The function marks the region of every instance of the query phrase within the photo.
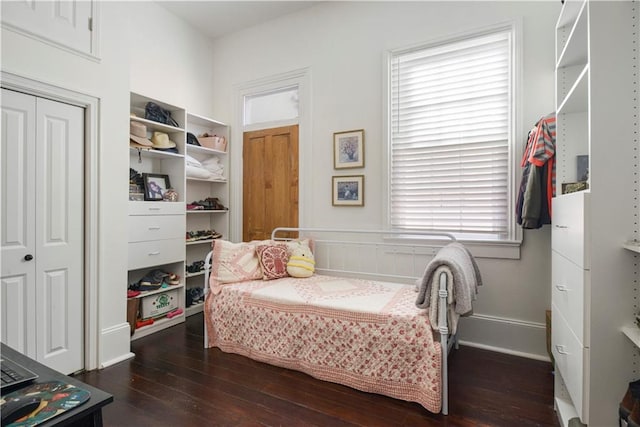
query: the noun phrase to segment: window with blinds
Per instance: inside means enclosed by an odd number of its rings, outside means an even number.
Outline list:
[[[510,165],[513,135],[513,78],[512,27],[497,32],[487,33],[436,45],[392,52],[390,67],[390,173],[389,216],[392,229],[425,229],[452,232],[463,238],[483,240],[512,240],[514,229],[511,198],[513,169]]]

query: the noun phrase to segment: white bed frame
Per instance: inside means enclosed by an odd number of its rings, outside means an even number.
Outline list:
[[[354,277],[409,284],[414,284],[417,278],[421,278],[429,261],[441,247],[457,239],[449,233],[438,232],[387,230],[345,230],[335,229],[278,227],[274,229],[271,236],[272,240],[291,240],[291,237],[282,237],[283,233],[297,234],[299,239],[309,238],[313,240],[316,272],[320,274]],[[447,275],[442,273],[439,279],[439,297],[438,318],[442,359],[441,364],[442,414],[448,415],[448,355],[452,347],[458,348],[458,340],[456,335],[450,335],[447,320]],[[208,291],[212,251],[206,255],[204,282],[205,296]],[[205,346],[208,339],[205,327]]]

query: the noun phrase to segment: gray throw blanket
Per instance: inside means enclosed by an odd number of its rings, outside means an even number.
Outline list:
[[[416,282],[418,293],[415,305],[419,308],[426,309],[430,307],[432,296],[432,286],[438,286],[438,279],[434,273],[441,267],[445,267],[450,271],[453,282],[448,288],[454,292],[449,297],[449,302],[453,304],[453,311],[459,315],[472,315],[472,301],[476,299],[477,287],[482,285],[480,273],[475,260],[466,247],[460,243],[454,242],[442,248],[428,264],[422,278]],[[435,296],[438,293],[433,289]],[[437,300],[433,304],[437,306]]]

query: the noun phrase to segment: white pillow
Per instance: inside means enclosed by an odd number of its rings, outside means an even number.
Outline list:
[[[202,167],[202,163],[198,160],[191,156],[187,154],[185,154],[185,158],[188,166],[189,165],[198,167]]]

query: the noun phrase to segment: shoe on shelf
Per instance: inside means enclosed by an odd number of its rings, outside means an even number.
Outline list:
[[[203,206],[197,203],[199,202],[194,202],[187,204],[186,207],[187,210],[204,210],[204,206]]]
[[[620,425],[622,420],[629,422],[630,418],[634,418],[633,422],[637,425],[640,424],[640,404],[636,405],[640,400],[640,380],[635,380],[637,381],[630,382],[623,398],[619,406],[619,413]],[[630,417],[635,408],[636,412],[633,417]]]
[[[163,280],[164,283],[171,286],[179,285],[180,283],[180,276],[177,275],[173,273],[168,273],[168,274]]]
[[[139,282],[141,286],[150,285],[155,285],[159,286],[163,283],[163,279],[169,274],[159,269],[154,269],[149,272],[142,278],[141,278]]]
[[[217,198],[210,197],[205,199],[205,202],[209,203],[210,206],[214,206],[213,207],[212,209],[217,210],[225,210],[225,209],[224,205],[220,202],[218,198]]]

